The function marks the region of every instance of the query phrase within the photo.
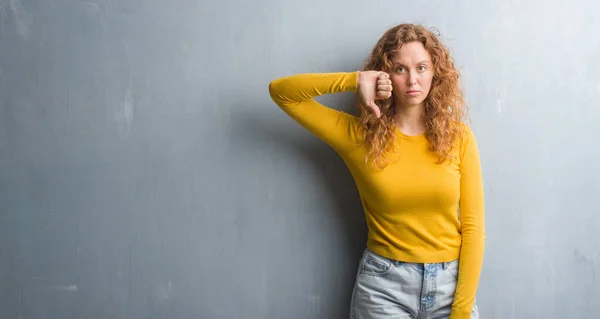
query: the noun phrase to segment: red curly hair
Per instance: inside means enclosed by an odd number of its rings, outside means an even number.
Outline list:
[[[466,117],[467,111],[459,81],[459,73],[450,54],[448,49],[438,38],[439,34],[435,31],[416,24],[400,24],[386,31],[378,41],[365,65],[364,70],[370,70],[383,71],[388,73],[392,72],[392,59],[397,50],[405,43],[416,41],[421,42],[433,59],[433,77],[430,91],[424,102],[425,125],[426,129],[425,135],[429,142],[429,150],[438,154],[440,163],[452,158],[452,151],[456,141],[460,138],[463,131],[463,121]],[[393,150],[395,136],[396,115],[393,96],[389,99],[375,101],[381,111],[381,117],[377,119],[368,108],[358,103],[360,114],[360,125],[364,132],[363,141],[367,146],[368,152],[366,160],[380,168],[387,166],[388,157],[387,152]]]

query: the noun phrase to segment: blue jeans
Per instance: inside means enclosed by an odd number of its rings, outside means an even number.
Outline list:
[[[420,319],[440,319],[449,317],[455,293],[458,275],[458,260],[441,263],[411,263],[391,260],[376,254],[372,250],[366,249],[361,259],[351,302],[351,319],[381,319],[385,318]],[[475,303],[471,315],[471,319],[479,319],[479,313]]]

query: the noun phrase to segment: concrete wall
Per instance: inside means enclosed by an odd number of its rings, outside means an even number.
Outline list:
[[[482,318],[596,318],[600,312],[600,240],[600,179],[598,138],[600,115],[600,5],[591,1],[313,1],[280,1],[0,0],[0,317],[9,319],[66,318],[209,318],[346,318],[358,260],[366,240],[364,219],[352,179],[335,153],[284,115],[269,99],[267,85],[275,77],[301,72],[353,71],[359,69],[377,39],[387,28],[401,22],[417,22],[437,27],[453,51],[461,70],[484,168],[487,216],[487,249],[478,297]],[[351,94],[320,99],[334,107],[353,111]]]

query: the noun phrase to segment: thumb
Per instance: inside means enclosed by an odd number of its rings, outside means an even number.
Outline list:
[[[373,102],[369,102],[368,105],[371,110],[376,118],[378,118],[382,115],[381,114],[379,107]]]

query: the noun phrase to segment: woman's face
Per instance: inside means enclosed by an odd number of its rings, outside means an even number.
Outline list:
[[[401,107],[406,107],[423,106],[424,101],[428,95],[430,90],[433,77],[433,63],[430,55],[421,42],[415,41],[414,42],[404,43],[401,48],[397,51],[392,60],[393,65],[390,74],[393,89],[392,93],[396,104]]]

